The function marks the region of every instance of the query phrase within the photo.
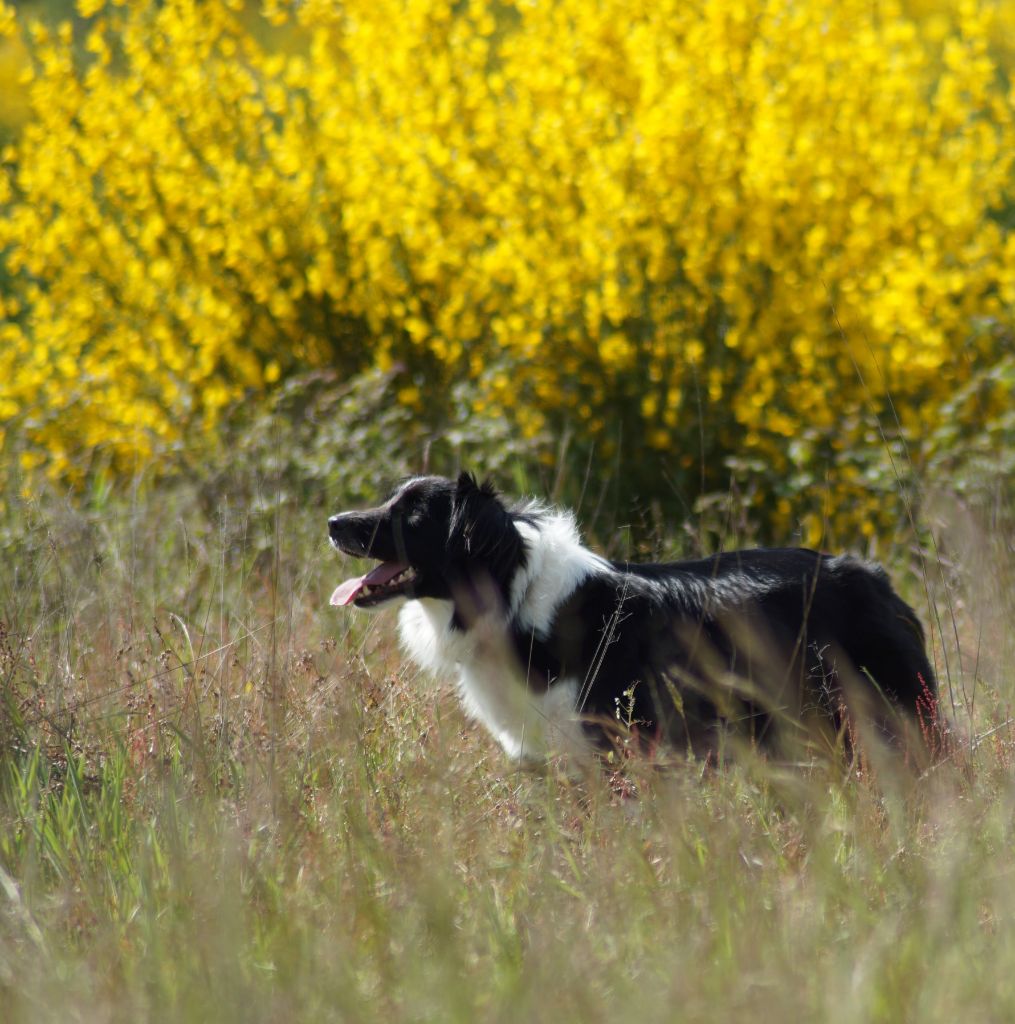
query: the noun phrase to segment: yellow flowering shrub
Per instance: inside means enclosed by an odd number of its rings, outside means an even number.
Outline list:
[[[882,480],[887,446],[906,440],[918,468],[954,402],[1011,348],[1015,282],[1015,236],[1004,225],[1015,156],[1013,105],[987,49],[1001,6],[962,1],[942,20],[913,21],[895,0],[555,0],[354,0],[265,5],[271,22],[298,21],[302,34],[285,51],[260,44],[239,2],[80,3],[90,23],[80,61],[68,26],[53,34],[31,24],[33,114],[0,179],[0,295],[7,317],[0,329],[0,417],[17,429],[27,466],[42,461],[57,476],[80,472],[86,455],[127,470],[217,426],[222,408],[304,366],[332,365],[345,374],[404,365],[401,401],[431,416],[451,382],[471,381],[471,415],[508,418],[523,435],[572,435],[574,451],[623,460],[645,494],[725,489],[732,471],[751,486],[747,497],[784,529],[805,508],[816,541],[823,509],[869,529],[869,490]],[[968,410],[971,431],[1007,409],[1009,389],[985,384]]]

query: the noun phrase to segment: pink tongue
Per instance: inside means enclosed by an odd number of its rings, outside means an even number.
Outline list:
[[[345,606],[352,602],[366,585],[383,585],[408,568],[407,564],[395,562],[384,562],[379,565],[363,576],[348,580],[339,585],[331,595],[330,604],[334,606]]]

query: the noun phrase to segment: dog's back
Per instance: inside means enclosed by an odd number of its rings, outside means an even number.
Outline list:
[[[612,563],[610,571],[590,575],[560,606],[552,624],[542,637],[521,629],[514,638],[519,657],[525,657],[530,686],[566,677],[579,680],[578,709],[602,740],[617,730],[617,721],[704,756],[732,739],[785,747],[813,731],[838,732],[851,712],[885,736],[894,737],[933,714],[936,681],[924,650],[923,631],[913,610],[894,592],[883,569],[848,556],[834,557],[803,549],[759,549],[725,553],[708,559],[660,564]]]

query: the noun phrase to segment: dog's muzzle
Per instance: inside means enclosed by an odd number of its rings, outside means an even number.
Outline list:
[[[328,521],[329,538],[333,546],[344,553],[360,557],[370,557],[370,549],[376,533],[376,517],[369,517],[361,513],[352,512],[334,515]]]

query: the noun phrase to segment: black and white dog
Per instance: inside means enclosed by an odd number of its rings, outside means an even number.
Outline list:
[[[698,560],[658,564],[632,564],[608,560],[582,546],[574,515],[533,502],[508,505],[490,487],[463,473],[456,481],[431,475],[408,479],[379,508],[342,513],[329,519],[330,542],[343,553],[379,560],[379,566],[335,589],[330,603],[370,609],[401,605],[399,624],[403,646],[420,667],[455,676],[463,706],[519,761],[537,761],[559,752],[580,757],[625,734],[703,756],[723,756],[729,743],[751,742],[771,751],[790,751],[799,739],[832,743],[848,723],[868,727],[895,742],[935,716],[937,687],[925,650],[923,630],[913,610],[895,593],[882,569],[854,558],[801,549],[760,549],[729,552]]]

